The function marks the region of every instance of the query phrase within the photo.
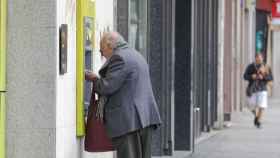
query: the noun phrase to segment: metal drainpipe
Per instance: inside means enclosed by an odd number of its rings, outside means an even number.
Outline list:
[[[218,2],[219,7],[218,20],[219,21],[218,26],[219,29],[218,34],[218,79],[219,81],[217,86],[218,88],[218,102],[217,100],[218,106],[218,110],[217,108],[218,113],[218,117],[217,121],[216,128],[221,129],[223,128],[224,112],[224,88],[223,84],[224,80],[224,41],[224,30],[225,12],[225,1],[223,0]]]

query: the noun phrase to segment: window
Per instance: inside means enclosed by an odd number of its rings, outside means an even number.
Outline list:
[[[129,7],[128,34],[128,41],[131,46],[140,52],[143,56],[147,58],[147,0],[129,0]]]

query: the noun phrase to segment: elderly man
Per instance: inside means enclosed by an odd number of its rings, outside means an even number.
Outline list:
[[[101,104],[104,104],[104,120],[106,129],[108,134],[112,139],[113,145],[117,151],[118,158],[151,158],[151,144],[152,132],[157,126],[161,124],[161,121],[157,105],[154,98],[150,78],[148,65],[145,59],[136,50],[129,47],[127,43],[123,40],[122,36],[116,32],[106,32],[101,39],[100,47],[100,51],[107,60],[99,72],[100,78],[95,74],[91,72],[86,72],[85,79],[93,81],[93,87],[96,92],[104,98]]]

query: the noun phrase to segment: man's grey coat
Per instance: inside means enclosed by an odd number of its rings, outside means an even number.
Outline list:
[[[145,59],[135,50],[127,46],[113,50],[113,55],[102,67],[99,72],[101,78],[96,80],[94,83],[94,90],[99,94],[107,97],[109,99],[105,105],[105,126],[110,137],[118,137],[137,130],[143,128],[153,125],[157,125],[161,124],[161,121],[158,109],[153,93],[150,78],[148,65]]]

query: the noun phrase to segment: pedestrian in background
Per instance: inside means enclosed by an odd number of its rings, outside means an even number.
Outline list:
[[[85,76],[87,80],[93,81],[93,87],[94,91],[104,98],[106,98],[102,105],[99,105],[99,112],[105,111],[104,116],[104,122],[107,133],[112,140],[112,144],[117,151],[118,158],[151,158],[151,146],[152,132],[157,126],[161,124],[161,121],[157,105],[153,94],[148,65],[143,56],[138,52],[127,44],[119,33],[115,32],[106,32],[102,37],[100,45],[100,52],[107,60],[99,72],[100,78],[95,74],[91,72],[87,72]]]
[[[253,112],[254,116],[254,125],[259,128],[261,127],[261,121],[263,114],[264,110],[268,107],[268,99],[267,84],[273,80],[273,77],[269,67],[263,62],[263,56],[261,53],[257,53],[255,57],[255,62],[251,64],[248,65],[244,74],[244,79],[248,81],[248,86],[246,90],[246,92],[248,99],[248,103],[249,109]]]

